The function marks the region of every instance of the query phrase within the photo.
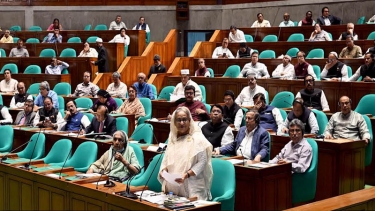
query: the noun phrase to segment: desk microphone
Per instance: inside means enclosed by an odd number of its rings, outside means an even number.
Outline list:
[[[144,123],[140,128],[139,130],[133,132],[132,136],[140,131],[141,131],[141,130],[144,126],[148,125],[148,127],[150,127],[152,129],[150,124],[146,123]],[[141,144],[146,144],[145,140],[143,138],[139,140],[138,143]],[[153,133],[153,130],[152,131]]]
[[[7,160],[8,157],[7,157],[9,154],[14,152],[20,148],[33,141],[34,140],[30,138],[30,140],[24,143],[18,147],[7,153],[6,155],[1,158],[0,163],[1,163],[6,160]]]
[[[41,133],[42,127],[41,127],[39,132],[35,143],[34,146],[32,153],[31,153],[29,162],[24,164],[24,168],[27,170],[29,170],[29,169],[31,162],[36,146],[38,142],[39,137]],[[43,116],[40,117],[44,117],[42,124],[43,127],[45,121],[45,117]]]
[[[240,147],[239,149],[243,158],[243,166],[245,166],[245,158],[242,152],[242,149]]]
[[[104,184],[104,187],[114,187],[116,184],[114,182],[110,181],[110,177],[109,175],[113,168],[113,165],[108,173],[108,178],[106,182],[106,184]],[[124,149],[120,150],[114,150],[112,147],[113,153],[113,158],[112,162],[114,162],[114,158],[116,153],[118,152],[121,153],[125,152],[126,148],[126,144],[124,147]],[[130,163],[129,164],[130,166]]]
[[[112,156],[110,161],[104,169],[100,171],[100,175],[101,174],[98,180],[96,185],[96,189],[98,189],[98,184],[103,175],[105,171],[108,167],[111,163],[112,164],[114,156],[115,156],[116,151],[112,148]],[[109,183],[112,181],[109,182],[108,181],[107,179],[108,184]],[[113,184],[114,187],[114,183],[112,182]]]
[[[142,170],[146,165],[142,166],[138,171],[139,172],[130,176],[132,177],[128,178],[128,179],[125,192],[121,194],[123,196],[129,198],[136,199],[138,198],[135,194],[130,192],[130,185],[131,181],[135,178],[136,175],[140,174]],[[152,158],[150,158],[148,162],[149,163],[154,159]]]

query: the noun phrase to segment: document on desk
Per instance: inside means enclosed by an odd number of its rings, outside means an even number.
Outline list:
[[[244,161],[243,160],[235,159],[228,159],[227,161],[231,162],[233,165],[238,164],[243,164]]]
[[[81,174],[76,174],[75,176],[81,179],[83,179],[93,177],[97,177],[101,175],[102,174],[94,173],[86,173],[88,174],[83,173]]]
[[[181,178],[181,175],[175,174],[171,174],[165,171],[163,171],[162,174],[162,176],[167,182],[177,186],[180,186],[180,184],[175,181],[175,179],[180,178]]]
[[[259,163],[248,164],[248,167],[260,168],[264,168],[274,166],[277,164],[273,164],[262,162],[261,162]]]

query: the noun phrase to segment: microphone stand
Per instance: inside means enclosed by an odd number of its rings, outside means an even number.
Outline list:
[[[241,148],[239,149],[243,158],[243,166],[245,166],[245,158],[242,152],[242,149]]]
[[[105,170],[108,168],[109,164],[113,163],[112,162],[112,158],[113,159],[115,154],[115,150],[112,149],[112,156],[110,161],[107,165],[103,170],[103,171],[100,176],[98,180],[96,185],[96,189],[98,189],[98,184],[100,180],[103,175]],[[109,178],[106,183],[106,184],[111,182],[109,180]],[[112,187],[116,185],[112,182],[113,184],[113,186]],[[109,185],[108,187],[110,187]]]
[[[30,166],[31,162],[36,146],[38,142],[39,137],[41,133],[41,131],[42,129],[43,128],[41,127],[37,137],[36,142],[34,145],[34,147],[31,155],[30,158],[29,162],[24,164],[24,169],[29,170],[30,170]],[[45,121],[45,116],[42,123],[42,126],[43,126]]]
[[[59,173],[59,179],[61,179],[61,177],[63,169],[64,168],[66,163],[72,152],[72,148],[71,148],[66,158],[65,159],[65,160]],[[80,125],[80,129],[79,130],[76,138],[78,138],[79,135],[82,129],[82,125]]]
[[[145,166],[141,167],[138,172],[138,173],[133,175],[128,179],[125,192],[121,194],[123,196],[127,198],[136,199],[138,198],[136,194],[130,192],[130,185],[131,181],[135,178],[136,175],[138,175]],[[150,161],[151,163],[152,159],[151,157]]]
[[[33,141],[33,139],[30,139],[30,140],[24,143],[18,147],[13,150],[9,152],[4,156],[1,158],[0,163],[3,163],[3,161],[7,160],[8,157],[7,156],[11,153],[12,153],[18,149]]]

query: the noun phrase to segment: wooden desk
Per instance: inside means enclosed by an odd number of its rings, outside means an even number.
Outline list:
[[[320,200],[347,193],[354,191],[363,189],[365,184],[364,182],[365,176],[364,168],[365,150],[365,141],[335,140],[326,140],[324,141],[317,141],[318,147],[318,164],[317,187],[315,201]],[[289,137],[271,135],[272,143],[271,152],[271,158],[274,158],[290,140]]]
[[[173,113],[177,106],[178,105],[174,102],[165,101],[161,100],[152,100],[152,117],[155,118],[166,118],[168,115]]]
[[[170,131],[170,123],[168,122],[161,122],[151,121],[147,120],[147,123],[151,124],[153,127],[155,138],[159,143],[164,143],[168,138]],[[159,144],[154,140],[153,143],[155,144]]]

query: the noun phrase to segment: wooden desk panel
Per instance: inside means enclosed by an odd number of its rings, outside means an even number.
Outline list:
[[[157,142],[158,142],[161,143],[166,143],[164,142],[168,139],[170,131],[170,123],[164,122],[147,121],[147,123],[151,124],[153,127],[155,138],[157,140],[152,139],[154,140],[153,142],[154,144],[158,144]]]
[[[152,100],[152,117],[155,118],[166,118],[168,115],[173,113],[177,106],[178,105],[174,102],[163,101],[157,100]]]

